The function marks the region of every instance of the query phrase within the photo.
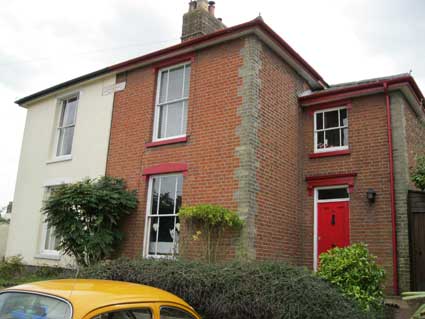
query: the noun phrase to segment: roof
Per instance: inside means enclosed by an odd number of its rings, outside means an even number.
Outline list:
[[[258,35],[263,35],[267,38],[269,46],[274,46],[278,49],[283,51],[285,56],[290,60],[290,64],[294,67],[299,67],[302,76],[308,80],[310,84],[317,89],[327,87],[327,84],[317,71],[312,67],[274,31],[259,17],[251,21],[227,28],[196,38],[132,59],[104,68],[99,70],[70,80],[51,87],[19,99],[15,103],[21,105],[63,89],[79,83],[109,74],[118,73],[133,68],[137,67],[144,63],[155,62],[159,59],[163,58],[167,58],[175,52],[180,51],[184,53],[190,52],[207,46],[216,44],[219,40],[234,39],[242,33],[247,34],[250,32],[258,31]]]
[[[305,106],[312,105],[320,103],[324,103],[335,100],[351,98],[352,97],[378,93],[387,90],[394,90],[398,89],[402,90],[405,95],[410,97],[410,101],[423,106],[425,99],[423,94],[412,76],[406,72],[402,74],[392,75],[383,77],[367,79],[359,81],[343,83],[330,86],[320,91],[313,92],[309,91],[303,92],[299,97],[301,104]]]
[[[186,307],[191,308],[187,303],[180,298],[170,293],[163,290],[147,286],[124,282],[103,280],[67,279],[57,280],[37,282],[13,287],[6,290],[37,292],[56,296],[67,300],[73,305],[74,311],[74,317],[78,318],[97,308],[112,305],[135,302],[170,302],[182,305]]]

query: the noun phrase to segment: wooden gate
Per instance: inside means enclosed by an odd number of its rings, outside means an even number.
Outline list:
[[[408,195],[409,217],[409,231],[410,243],[411,259],[412,289],[416,291],[425,291],[425,192],[413,191],[409,191]]]

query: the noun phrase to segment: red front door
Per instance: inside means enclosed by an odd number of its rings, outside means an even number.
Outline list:
[[[349,201],[342,201],[340,202],[334,202],[318,203],[318,257],[322,253],[327,251],[332,248],[337,247],[344,247],[349,245]]]

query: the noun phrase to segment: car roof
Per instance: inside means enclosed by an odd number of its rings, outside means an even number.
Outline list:
[[[38,282],[20,285],[6,289],[7,290],[41,293],[59,297],[68,301],[73,305],[75,318],[85,315],[95,309],[111,305],[127,303],[160,302],[166,302],[175,303],[193,309],[184,300],[170,293],[160,289],[148,286],[125,282],[104,280],[80,279],[64,279],[60,280],[55,280]]]

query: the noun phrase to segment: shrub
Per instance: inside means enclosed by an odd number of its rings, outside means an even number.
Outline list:
[[[376,257],[370,255],[366,245],[362,244],[356,244],[343,248],[334,248],[327,252],[320,255],[320,263],[318,275],[338,287],[347,296],[357,301],[364,310],[371,311],[382,309],[384,298],[382,286],[385,277],[385,273],[383,269],[377,265],[375,261]]]
[[[180,208],[179,216],[184,222],[192,224],[190,228],[194,232],[192,235],[192,239],[196,241],[199,240],[205,253],[205,259],[208,263],[217,262],[217,253],[221,243],[222,236],[226,230],[238,230],[243,226],[243,222],[237,214],[223,207],[215,205],[202,204],[197,206]]]
[[[79,265],[88,265],[109,257],[113,254],[115,248],[122,239],[123,235],[119,229],[119,222],[122,217],[129,214],[137,208],[137,199],[134,191],[128,191],[123,180],[110,177],[102,177],[98,179],[88,179],[83,181],[54,188],[43,209],[46,216],[46,220],[50,227],[54,227],[55,233],[59,239],[59,248],[62,252],[73,256]]]
[[[20,275],[24,269],[24,264],[23,266],[22,260],[23,260],[21,256],[13,256],[6,258],[4,261],[0,262],[0,278],[5,279],[9,279],[16,276]]]
[[[325,281],[313,275],[309,271],[277,262],[257,262],[243,263],[239,262],[216,264],[210,264],[184,260],[173,260],[131,259],[120,258],[116,260],[105,262],[82,270],[81,277],[125,281],[149,285],[169,291],[183,298],[199,312],[204,319],[229,318],[235,319],[294,318],[313,318],[317,319],[326,318],[368,318],[367,314],[361,310],[355,302],[344,296],[335,288]]]
[[[416,166],[412,172],[411,177],[412,182],[416,185],[415,186],[423,191],[425,190],[425,156],[421,156],[417,158],[416,162]]]

